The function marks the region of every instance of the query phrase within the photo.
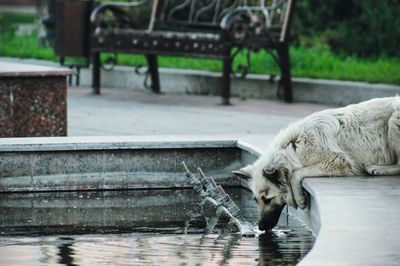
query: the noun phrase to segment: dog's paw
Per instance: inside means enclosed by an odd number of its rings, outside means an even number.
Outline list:
[[[307,202],[306,197],[303,191],[296,199],[296,203],[298,208],[303,209],[305,209],[307,206]]]
[[[372,165],[365,168],[365,169],[368,174],[376,176],[383,175],[386,173],[385,168],[387,167],[383,166],[380,166]]]
[[[307,206],[307,204],[305,203],[301,203],[303,204],[299,204],[298,207],[301,209],[305,209]]]
[[[392,164],[394,165],[375,166],[372,166],[366,167],[366,171],[371,175],[377,176],[392,175],[399,175],[400,173],[400,165],[396,164]]]

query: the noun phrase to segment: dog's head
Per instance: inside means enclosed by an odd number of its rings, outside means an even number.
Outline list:
[[[291,194],[291,190],[288,183],[289,178],[292,172],[293,166],[285,160],[283,154],[275,154],[275,156],[269,157],[273,159],[266,160],[265,158],[261,158],[251,165],[249,165],[237,171],[233,171],[233,174],[248,181],[250,188],[259,207],[260,212],[259,229],[262,230],[270,230],[277,224],[282,210],[286,204],[296,207],[296,204]]]

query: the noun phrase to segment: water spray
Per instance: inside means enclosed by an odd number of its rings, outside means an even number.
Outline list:
[[[215,212],[212,219],[207,220],[208,226],[213,228],[221,215],[230,219],[226,227],[235,232],[239,232],[243,236],[254,237],[256,234],[249,222],[244,219],[239,208],[221,186],[217,184],[211,176],[206,176],[202,170],[198,168],[199,175],[198,177],[190,171],[184,162],[181,162],[185,170],[185,175],[190,184],[193,188],[196,191],[202,196],[202,206],[210,205]]]

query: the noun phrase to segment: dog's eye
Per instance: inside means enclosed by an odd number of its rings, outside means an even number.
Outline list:
[[[264,196],[261,197],[261,198],[264,204],[267,205],[271,202],[271,199],[269,199]]]
[[[296,152],[297,146],[296,142],[292,141],[294,142],[291,142],[293,148]]]

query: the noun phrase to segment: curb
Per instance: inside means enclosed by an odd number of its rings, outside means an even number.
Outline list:
[[[373,84],[362,82],[341,81],[303,78],[292,78],[293,86],[293,96],[295,102],[304,102],[324,104],[338,106],[342,106],[367,100],[373,98],[394,96],[400,94],[400,86],[383,84]],[[210,95],[220,95],[220,89],[222,81],[221,74],[207,71],[195,70],[167,69],[160,68],[161,91],[168,93],[180,93]],[[249,74],[245,79],[232,79],[232,84],[231,93],[233,97],[277,100],[276,93],[277,85],[277,81],[272,81],[268,75]],[[144,76],[135,75],[132,67],[117,66],[113,71],[102,71],[102,85],[106,87],[115,87],[137,89],[143,89]],[[81,85],[91,87],[91,73],[89,69],[85,69],[81,71]]]
[[[372,98],[387,97],[400,95],[400,86],[396,85],[380,84],[374,84],[363,82],[344,81],[302,78],[292,78],[294,102],[302,102],[323,104],[337,106],[342,106],[367,100]],[[160,68],[161,91],[165,93],[181,93],[203,95],[220,95],[220,91],[222,80],[220,73],[198,70],[189,70]],[[249,74],[245,79],[232,79],[231,95],[234,97],[246,98],[267,99],[277,100],[276,94],[277,82],[273,82],[268,75]],[[108,87],[123,88],[137,90],[144,90],[144,75],[137,75],[134,71],[134,67],[117,66],[111,71],[106,71],[102,70],[101,77],[102,79],[101,83],[103,87]],[[57,66],[57,63],[41,60],[6,58],[0,58],[0,60],[14,61],[46,65]],[[82,69],[80,75],[80,86],[87,87],[91,86],[91,69]],[[75,78],[73,78],[73,84],[75,84]]]

